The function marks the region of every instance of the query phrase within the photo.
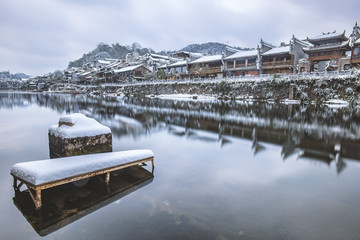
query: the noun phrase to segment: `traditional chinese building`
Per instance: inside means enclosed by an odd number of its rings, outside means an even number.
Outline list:
[[[183,79],[188,77],[188,60],[182,60],[171,64],[167,65],[167,71],[168,79],[172,80],[179,79]]]
[[[353,67],[360,68],[360,39],[358,39],[358,40],[354,42],[352,50],[351,59],[351,66]]]
[[[188,63],[188,69],[190,76],[190,78],[195,77],[203,77],[208,78],[219,77],[223,77],[224,68],[223,55],[213,55],[209,56],[204,56],[197,59]]]
[[[235,51],[234,53],[232,49],[227,49],[227,54],[228,56],[224,58],[225,68],[225,70],[229,75],[234,76],[256,75],[259,75],[259,70],[258,63],[259,49],[250,51]]]
[[[146,73],[150,73],[150,70],[145,67],[141,64],[138,65],[130,66],[119,69],[113,71],[114,73],[114,81],[130,81],[133,79],[139,80],[143,80]]]
[[[333,71],[344,70],[350,67],[350,57],[347,56],[347,53],[350,49],[348,39],[345,35],[345,31],[342,33],[337,33],[336,31],[329,33],[324,33],[318,36],[310,38],[307,38],[307,41],[312,44],[309,48],[304,48],[305,53],[309,54],[310,71],[318,72],[329,71]]]
[[[352,49],[351,52],[351,60],[350,60],[352,68],[353,67],[360,68],[360,28],[357,23],[356,23],[353,29],[353,31],[349,38],[349,44]]]
[[[297,65],[300,59],[306,58],[308,56],[304,53],[303,48],[310,46],[305,42],[300,40],[293,36],[288,44],[282,42],[280,47],[271,47],[273,46],[262,41],[261,42],[261,59],[260,63],[261,67],[261,72],[264,74],[285,73],[289,73],[289,74],[298,72]]]

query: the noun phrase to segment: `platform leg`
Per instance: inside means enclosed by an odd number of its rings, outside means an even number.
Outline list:
[[[17,180],[14,176],[13,178],[13,187],[16,191],[17,189]]]
[[[18,183],[18,179],[14,177],[13,182],[14,191],[17,192],[19,192],[21,187],[24,183],[23,182],[19,180],[19,185]]]
[[[41,194],[41,190],[38,190],[37,188],[36,192],[36,196],[35,207],[36,209],[40,209],[42,205]]]
[[[107,172],[106,175],[105,182],[108,187],[110,180],[110,172]]]
[[[152,162],[152,175],[154,172],[154,160],[150,161]]]
[[[35,194],[33,193],[34,189],[33,191],[28,185],[28,190],[31,197],[34,203],[35,207],[36,210],[40,209],[42,205],[41,194],[41,190],[39,189],[35,189],[35,190]]]

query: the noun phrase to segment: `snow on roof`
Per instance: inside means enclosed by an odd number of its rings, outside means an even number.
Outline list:
[[[179,51],[174,54],[176,54],[180,53],[189,54],[189,56],[200,57],[204,56],[204,54],[200,53],[191,52],[187,51]]]
[[[345,33],[339,33],[333,32],[331,33],[324,33],[321,35],[310,38],[307,39],[310,41],[318,41],[327,39],[338,38],[346,38],[344,34]]]
[[[120,69],[114,70],[114,73],[118,73],[132,71],[141,66],[143,65],[141,64],[137,65],[136,65],[125,67]]]
[[[303,46],[303,47],[307,47],[311,46],[311,43],[306,40],[308,39],[304,40],[301,40],[293,35],[293,37],[291,41],[294,41],[292,42],[297,43]]]
[[[260,41],[261,44],[266,46],[270,48],[274,48],[277,47],[272,44],[268,42],[264,41],[263,40],[262,38]]]
[[[92,73],[90,72],[92,71],[86,71],[88,72],[84,72],[80,74],[78,75],[80,76],[86,76]]]
[[[353,43],[355,44],[360,44],[360,38]]]
[[[67,138],[90,137],[105,134],[111,133],[111,129],[101,124],[94,119],[86,117],[86,116],[80,113],[75,113],[73,114],[65,115],[59,118],[59,125],[54,125],[49,128],[49,133],[59,137]]]
[[[157,68],[160,69],[167,68],[167,64],[164,64],[160,66]]]
[[[240,50],[227,46],[226,45],[226,50],[230,52],[235,53],[239,51]]]
[[[111,62],[110,61],[102,60],[98,60],[98,63],[103,64],[110,64]]]
[[[183,61],[179,61],[168,65],[168,67],[171,67],[184,66],[188,63],[187,62],[186,60],[181,60]]]
[[[251,51],[239,51],[223,59],[225,59],[226,60],[240,58],[244,58],[248,57],[257,56],[258,52],[258,50],[253,50]]]
[[[209,62],[218,61],[222,60],[223,55],[212,55],[210,56],[206,56],[200,57],[200,58],[190,62],[190,64],[201,63]]]
[[[123,63],[121,62],[114,62],[110,64],[109,67],[115,67]]]
[[[162,55],[154,54],[151,53],[151,56],[156,58],[160,58],[168,60],[169,58],[170,57]]]
[[[111,152],[77,156],[43,160],[18,163],[11,168],[11,173],[16,176],[32,184],[37,185],[45,183],[91,172],[139,160],[154,157],[152,150],[128,150],[130,151]]]
[[[280,47],[274,48],[262,54],[264,56],[273,55],[285,53],[289,53],[290,49],[289,46],[283,46],[285,47]]]
[[[112,61],[110,62],[119,61],[119,59],[113,58],[105,58],[106,61]]]
[[[343,43],[337,44],[328,44],[317,46],[313,46],[306,48],[304,48],[305,53],[306,52],[310,51],[327,50],[325,49],[341,48],[346,47],[348,45],[348,41],[344,41]]]

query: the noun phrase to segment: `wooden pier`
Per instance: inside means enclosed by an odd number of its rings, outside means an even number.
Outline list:
[[[41,194],[42,190],[92,177],[102,175],[104,175],[106,185],[109,184],[112,172],[125,168],[142,164],[151,161],[152,163],[152,174],[154,170],[154,156],[151,150],[134,150],[132,151],[127,151],[103,153],[77,156],[28,162],[19,163],[14,165],[11,170],[11,174],[14,179],[13,185],[15,192],[19,192],[21,187],[25,184],[34,203],[36,209],[40,209],[42,205]],[[55,172],[60,172],[61,177],[56,176]]]

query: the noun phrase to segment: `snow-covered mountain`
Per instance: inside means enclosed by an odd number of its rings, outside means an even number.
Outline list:
[[[134,43],[130,46],[123,46],[117,43],[110,45],[104,43],[100,43],[95,49],[84,55],[80,58],[76,60],[69,63],[68,67],[81,67],[86,63],[94,61],[99,59],[110,58],[125,59],[126,54],[136,51],[141,55],[148,53],[154,53],[164,55],[170,55],[178,50],[172,51],[167,51],[155,52],[150,48],[143,48],[139,43]],[[211,55],[219,54],[223,53],[228,45],[222,43],[214,42],[207,42],[209,43],[197,44],[191,44],[179,50],[180,51],[185,51],[201,53]],[[250,50],[249,48],[231,47],[241,50]]]

